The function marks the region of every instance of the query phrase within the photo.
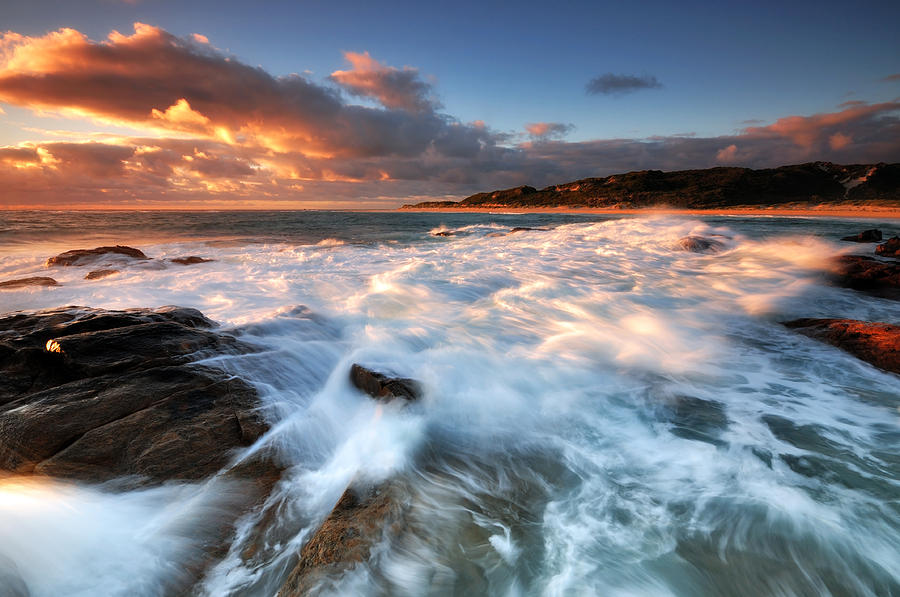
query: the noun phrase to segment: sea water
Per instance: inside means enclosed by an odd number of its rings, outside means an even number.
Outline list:
[[[16,478],[0,479],[0,595],[179,595],[190,581],[194,595],[275,596],[308,539],[351,481],[391,480],[409,488],[406,529],[375,546],[368,562],[327,579],[318,590],[334,595],[888,595],[900,592],[900,380],[841,351],[787,330],[780,322],[800,317],[841,317],[897,323],[900,303],[826,285],[828,260],[842,251],[871,252],[871,246],[840,243],[838,238],[875,226],[894,236],[896,223],[815,218],[324,212],[118,213],[0,212],[0,280],[50,274],[61,286],[2,291],[0,312],[77,305],[115,309],[177,305],[196,308],[260,349],[257,353],[210,361],[256,386],[272,430],[250,450],[272,449],[287,469],[264,507],[276,517],[250,513],[236,521],[228,553],[206,567],[199,581],[183,579],[216,524],[232,524],[230,488],[224,483],[172,483],[138,491]],[[44,268],[45,259],[63,250],[126,243],[154,257],[101,280],[83,280],[86,267]],[[425,396],[408,408],[378,405],[351,387],[347,375],[351,363],[421,381]],[[717,239],[723,250],[704,254],[679,250],[677,240],[687,234]],[[165,260],[189,254],[216,260],[184,267]],[[253,540],[262,547],[249,559],[244,548]],[[538,228],[509,234],[514,226]]]

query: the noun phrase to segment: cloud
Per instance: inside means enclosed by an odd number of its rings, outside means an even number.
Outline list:
[[[792,116],[781,118],[771,125],[759,127],[749,127],[744,130],[744,135],[751,138],[790,139],[797,147],[807,150],[824,149],[826,140],[835,134],[849,134],[851,129],[855,130],[854,137],[867,137],[874,140],[883,136],[883,131],[877,130],[882,126],[888,126],[896,131],[897,120],[896,113],[900,108],[900,102],[887,102],[878,104],[852,105],[838,112],[817,114],[812,116]]]
[[[647,89],[662,88],[663,86],[655,76],[649,75],[638,76],[622,74],[606,73],[590,80],[586,85],[586,92],[591,95],[621,95],[634,92],[643,89]]]
[[[530,123],[525,125],[525,130],[532,140],[539,141],[545,141],[551,139],[558,139],[564,137],[576,127],[572,124],[550,122],[538,122],[536,123]]]
[[[573,125],[555,122],[529,123],[524,134],[497,132],[483,122],[464,123],[440,111],[432,86],[421,79],[417,69],[388,67],[365,53],[346,55],[351,67],[318,82],[297,74],[279,78],[223,53],[202,39],[176,37],[159,28],[136,23],[133,34],[111,33],[104,41],[94,41],[74,29],[63,29],[37,38],[10,33],[0,36],[0,102],[99,122],[95,132],[55,131],[42,133],[57,140],[0,146],[0,206],[260,206],[311,207],[343,202],[356,206],[389,207],[418,198],[453,198],[484,190],[528,184],[543,186],[588,177],[642,169],[673,170],[728,165],[764,167],[818,160],[856,162],[900,161],[900,103],[848,104],[831,113],[787,116],[769,124],[754,122],[736,134],[708,137],[679,135],[569,142],[562,140]],[[112,132],[129,129],[103,129],[107,124],[128,126],[133,136]],[[365,105],[350,103],[347,94],[372,100]]]
[[[738,155],[738,149],[736,144],[732,144],[717,152],[716,157],[716,161],[722,163],[733,163],[737,161]]]
[[[370,56],[368,52],[361,53],[347,52],[343,55],[352,66],[351,70],[337,70],[331,74],[330,79],[355,96],[373,98],[387,108],[406,110],[412,112],[426,112],[439,107],[432,97],[432,87],[420,79],[417,69],[409,67],[399,69],[381,64]]]
[[[887,82],[895,82],[900,81],[900,73],[895,73],[897,74],[892,74],[887,76],[880,80]]]
[[[275,77],[191,38],[180,38],[153,26],[137,23],[131,36],[114,31],[102,42],[93,41],[74,29],[62,29],[37,38],[8,33],[0,37],[0,102],[91,118],[97,121],[155,130],[185,131],[238,145],[265,147],[272,150],[299,152],[309,156],[355,157],[387,155],[415,156],[430,148],[449,155],[470,155],[495,142],[487,128],[463,125],[448,115],[437,112],[437,105],[427,98],[431,88],[419,79],[416,70],[385,67],[366,54],[352,55],[353,70],[334,73],[333,80],[354,93],[374,97],[385,107],[371,108],[344,103],[338,90],[315,83],[300,75]]]

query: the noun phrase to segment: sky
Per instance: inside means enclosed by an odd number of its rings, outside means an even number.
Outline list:
[[[537,187],[634,170],[671,170],[719,166],[768,167],[820,160],[847,163],[900,162],[900,2],[761,2],[615,2],[285,2],[130,0],[0,1],[0,208],[388,208],[420,200],[462,198],[472,193],[527,184]]]

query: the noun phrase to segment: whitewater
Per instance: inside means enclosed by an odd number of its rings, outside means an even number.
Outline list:
[[[169,305],[193,307],[261,349],[256,353],[218,357],[207,363],[240,377],[258,389],[271,430],[250,451],[273,449],[287,470],[262,509],[239,518],[226,551],[206,569],[192,593],[199,596],[274,596],[297,560],[297,553],[353,480],[390,481],[408,489],[410,509],[406,531],[377,545],[368,561],[325,581],[318,592],[328,595],[886,596],[900,591],[900,379],[780,324],[799,317],[838,317],[900,323],[900,303],[830,286],[823,275],[832,256],[858,248],[836,241],[874,223],[820,218],[730,217],[626,217],[561,215],[365,213],[0,214],[0,279],[52,274],[61,286],[0,292],[0,313],[73,305],[115,309]],[[174,483],[135,491],[14,477],[0,479],[0,595],[26,589],[31,597],[168,595],[232,507],[226,482]],[[84,280],[84,268],[45,269],[44,260],[62,251],[113,243],[136,246],[153,258],[102,280]],[[352,362],[421,382],[425,395],[407,408],[377,404],[350,385],[346,375]],[[686,234],[715,239],[724,245],[719,252],[691,253],[677,246]],[[191,266],[167,265],[163,259],[188,254],[215,260]],[[263,547],[246,556],[251,540]],[[880,222],[887,237],[899,231]]]

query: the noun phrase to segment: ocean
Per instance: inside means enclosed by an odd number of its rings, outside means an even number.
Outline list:
[[[780,322],[802,317],[834,317],[900,323],[900,303],[828,285],[824,275],[830,258],[843,252],[871,253],[872,246],[839,242],[840,237],[878,226],[887,238],[900,233],[899,221],[804,218],[307,211],[303,212],[0,212],[0,280],[52,275],[60,286],[0,291],[0,313],[74,305],[114,309],[171,305],[192,307],[261,348],[258,353],[221,357],[209,362],[255,385],[272,429],[262,440],[289,468],[268,499],[278,505],[261,556],[243,557],[257,514],[239,520],[230,547],[206,570],[194,593],[209,596],[275,596],[304,544],[353,479],[400,480],[409,490],[410,523],[402,536],[378,544],[368,561],[329,579],[321,593],[338,595],[883,596],[900,592],[900,380],[850,355],[787,329]],[[225,494],[206,483],[173,483],[142,490],[0,478],[0,570],[15,569],[33,597],[168,595],[180,565],[203,549],[206,530],[220,522]],[[153,257],[100,280],[83,280],[86,268],[45,268],[46,259],[62,251],[111,244],[133,245]],[[404,409],[380,406],[351,387],[346,374],[352,362],[422,382],[423,400]],[[677,249],[686,234],[714,238],[725,246],[717,253],[693,253]],[[185,267],[165,260],[190,254],[215,260]]]

